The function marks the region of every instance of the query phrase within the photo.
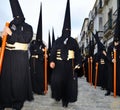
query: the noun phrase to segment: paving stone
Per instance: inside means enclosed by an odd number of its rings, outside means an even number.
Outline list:
[[[120,110],[120,98],[118,95],[115,99],[113,96],[113,95],[108,96],[104,96],[105,92],[106,92],[105,90],[101,90],[100,87],[96,87],[96,90],[93,85],[91,86],[87,81],[86,83],[86,78],[84,77],[78,79],[78,101],[74,103],[69,103],[68,108],[63,108],[62,105],[61,101],[57,103],[58,102],[56,102],[51,98],[51,94],[50,87],[48,87],[48,93],[45,95],[36,95],[35,93],[34,97],[34,101],[30,102],[25,102],[24,106],[22,110]],[[8,110],[7,108],[6,110]]]

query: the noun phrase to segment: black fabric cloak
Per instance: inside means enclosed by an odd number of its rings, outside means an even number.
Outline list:
[[[84,63],[84,70],[85,74],[84,72],[86,79],[87,83],[89,81],[88,78],[88,56],[86,56],[83,63]]]
[[[0,78],[0,105],[4,105],[6,107],[11,107],[12,104],[15,103],[23,102],[27,100],[31,101],[32,100],[33,100],[32,88],[31,83],[31,79],[30,75],[29,66],[28,51],[26,50],[11,50],[5,49],[4,57],[3,62],[3,66]],[[12,31],[12,36],[8,36],[7,43],[12,44],[17,43],[15,42],[22,43],[26,43],[28,44],[31,40],[33,35],[33,31],[31,26],[28,24],[24,22],[20,23],[22,24],[16,25],[12,24],[12,22],[11,21],[10,28]]]
[[[107,84],[107,59],[105,55],[103,54],[103,50],[102,50],[98,52],[96,56],[96,62],[98,62],[98,73],[97,82],[97,86],[101,86],[104,90],[106,88]]]
[[[113,70],[114,72],[114,70],[113,66],[114,68],[114,64],[112,63],[113,55],[114,54],[113,51],[114,47],[116,50],[116,94],[119,95],[120,95],[120,73],[119,75],[120,71],[120,44],[119,44],[116,46],[115,46],[112,44],[113,45],[109,46],[107,54],[108,62],[108,72],[106,73],[108,73],[107,77],[108,75],[108,79],[107,90],[114,92],[113,91],[113,86],[114,76],[113,78],[114,74]]]
[[[53,46],[51,50],[50,61],[51,62],[55,62],[55,66],[56,65],[52,72],[51,82],[52,98],[53,98],[57,100],[63,99],[61,100],[65,101],[64,100],[68,102],[73,102],[77,101],[78,90],[77,73],[75,73],[73,69],[76,66],[74,65],[80,64],[81,67],[82,63],[82,60],[80,56],[78,44],[77,44],[76,40],[71,37],[68,37],[67,45],[63,44],[63,41],[62,36],[55,41]],[[68,56],[68,51],[70,50],[74,52],[74,58],[72,59],[67,60],[69,55]]]
[[[44,51],[43,53],[42,48],[40,48],[39,44],[36,40],[36,43],[34,44],[31,43],[30,48],[30,55],[31,53],[30,58],[30,68],[32,83],[32,88],[33,92],[37,94],[42,94],[40,95],[44,94]]]

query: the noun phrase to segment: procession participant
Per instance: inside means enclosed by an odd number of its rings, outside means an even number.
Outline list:
[[[8,34],[6,48],[5,50],[2,69],[0,79],[0,110],[3,110],[8,107],[13,109],[14,110],[21,110],[26,100],[30,101],[33,100],[33,97],[31,83],[31,79],[29,69],[28,50],[28,45],[32,38],[33,34],[33,30],[30,24],[25,23],[25,18],[20,7],[18,0],[10,0],[10,3],[14,19],[10,22],[10,26],[9,27],[5,27],[3,31],[3,36]]]
[[[64,23],[62,32],[62,36],[55,41],[53,45],[51,50],[50,61],[50,67],[54,70],[52,71],[51,84],[52,98],[53,98],[57,101],[58,101],[62,100],[62,105],[63,107],[67,107],[69,102],[73,102],[77,101],[78,89],[77,75],[75,71],[75,69],[81,68],[80,67],[82,63],[79,51],[79,49],[77,41],[73,38],[71,37],[71,33],[70,8],[69,0],[68,0],[66,10]]]

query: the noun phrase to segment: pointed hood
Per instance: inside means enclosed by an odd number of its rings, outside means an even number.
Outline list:
[[[95,35],[92,31],[92,34],[95,39],[97,44],[101,43],[100,42],[98,35],[98,34],[97,30]]]
[[[89,55],[92,56],[94,55],[94,40],[92,36],[92,41],[90,38],[89,41]]]
[[[52,46],[55,41],[54,29],[52,27]]]
[[[89,40],[88,50],[89,58],[91,55],[91,43],[90,40],[91,41],[89,36]]]
[[[48,53],[50,53],[51,47],[51,41],[50,32],[49,30],[48,37]]]
[[[24,18],[24,15],[21,8],[19,3],[18,0],[9,0],[10,2],[11,7],[13,16],[13,18],[15,18],[19,16],[19,17]]]
[[[67,4],[65,14],[64,22],[62,32],[62,36],[66,37],[70,37],[71,35],[71,23],[70,10],[70,4],[69,0],[67,0]]]
[[[31,54],[34,54],[34,50],[38,50],[39,48],[38,42],[36,40],[32,40],[30,44],[30,50]]]
[[[118,9],[118,12],[117,16],[115,29],[114,34],[114,41],[120,41],[120,6]]]
[[[96,41],[98,49],[98,52],[102,50],[105,50],[105,46],[103,45],[99,39],[98,35],[98,31],[97,30],[95,35],[92,31],[92,34],[94,37]]]
[[[91,44],[92,56],[94,55],[94,37],[92,36]]]
[[[38,26],[37,30],[36,39],[38,42],[42,42],[42,4],[41,2],[40,9],[40,13],[39,17]]]

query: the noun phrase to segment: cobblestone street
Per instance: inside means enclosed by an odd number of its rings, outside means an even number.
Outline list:
[[[78,101],[74,103],[69,103],[68,108],[64,108],[62,107],[62,103],[60,102],[56,102],[52,99],[51,99],[50,95],[51,93],[50,88],[47,94],[43,96],[44,95],[34,95],[34,101],[30,102],[25,102],[24,106],[22,110],[120,110],[120,97],[118,96],[115,98],[114,98],[112,93],[111,96],[104,96],[104,95],[106,91],[105,90],[101,90],[98,86],[95,90],[94,86],[92,86],[88,83],[86,81],[85,77],[81,77],[83,78],[79,78],[78,82],[79,84],[79,88]],[[6,110],[8,110],[7,108]]]

